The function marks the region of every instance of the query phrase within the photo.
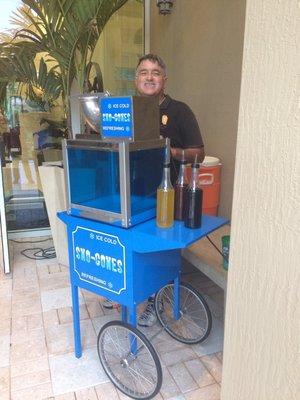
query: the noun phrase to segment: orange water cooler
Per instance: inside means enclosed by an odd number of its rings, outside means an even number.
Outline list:
[[[220,161],[217,157],[206,156],[203,162],[200,167],[199,174],[199,179],[201,187],[203,191],[203,203],[202,210],[203,214],[211,215],[216,216],[218,212],[218,209],[220,197],[221,164]],[[191,170],[189,167],[187,170],[188,177],[190,178]]]

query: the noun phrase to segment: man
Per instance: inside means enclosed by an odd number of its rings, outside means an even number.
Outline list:
[[[197,121],[191,109],[184,103],[173,99],[169,96],[165,94],[165,89],[167,80],[166,67],[163,61],[159,56],[152,54],[147,54],[139,59],[136,71],[135,83],[138,93],[142,96],[154,96],[158,99],[160,111],[160,131],[162,136],[170,138],[172,159],[171,179],[173,183],[176,179],[179,168],[179,162],[182,158],[182,151],[184,148],[184,156],[188,163],[194,162],[197,155],[197,161],[202,162],[204,158],[204,147],[201,135]]]
[[[197,157],[197,162],[202,162],[204,158],[204,146],[199,127],[195,116],[189,107],[184,103],[173,99],[169,96],[165,94],[165,90],[167,79],[166,68],[165,64],[161,58],[154,54],[148,54],[140,57],[136,70],[135,85],[140,96],[156,96],[158,101],[160,112],[160,132],[163,137],[170,138],[171,152],[172,157],[171,164],[171,180],[173,184],[176,180],[179,168],[179,161],[182,160],[182,153],[184,149],[184,157],[188,163],[194,162]],[[150,296],[146,309],[140,316],[138,320],[138,325],[143,326],[152,326],[156,321],[156,316],[154,308],[154,298]],[[102,304],[107,308],[113,308],[113,303],[106,301]]]

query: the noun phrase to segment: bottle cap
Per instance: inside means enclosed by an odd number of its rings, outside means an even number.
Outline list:
[[[190,166],[193,168],[199,168],[200,166],[200,164],[198,163],[194,163]]]
[[[170,168],[170,165],[172,164],[168,163],[164,163],[163,167],[164,165],[164,168]]]

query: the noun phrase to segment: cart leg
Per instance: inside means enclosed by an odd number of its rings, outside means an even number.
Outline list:
[[[129,323],[133,325],[135,328],[137,325],[137,318],[136,314],[137,312],[136,305],[133,305],[133,307],[128,307],[129,313]]]
[[[178,275],[178,277],[174,279],[174,310],[173,308],[174,319],[177,320],[180,318],[180,278]]]
[[[121,314],[122,320],[123,322],[127,322],[127,307],[125,306],[121,306]]]
[[[73,326],[74,336],[75,352],[75,356],[79,359],[82,355],[81,341],[80,324],[79,305],[78,292],[78,287],[74,285],[72,285],[72,295],[73,315]]]
[[[131,306],[133,307],[128,307],[129,313],[129,323],[135,327],[137,326],[137,317],[136,312],[137,314],[137,309],[136,305]],[[130,334],[129,337],[129,338],[131,345],[131,353],[134,355],[138,354],[137,353],[137,340],[135,336]]]

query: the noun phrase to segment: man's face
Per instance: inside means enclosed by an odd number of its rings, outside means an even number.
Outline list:
[[[163,94],[166,83],[167,78],[164,73],[163,69],[155,62],[149,60],[145,60],[138,66],[135,81],[136,87],[140,95],[145,96],[159,96]]]

